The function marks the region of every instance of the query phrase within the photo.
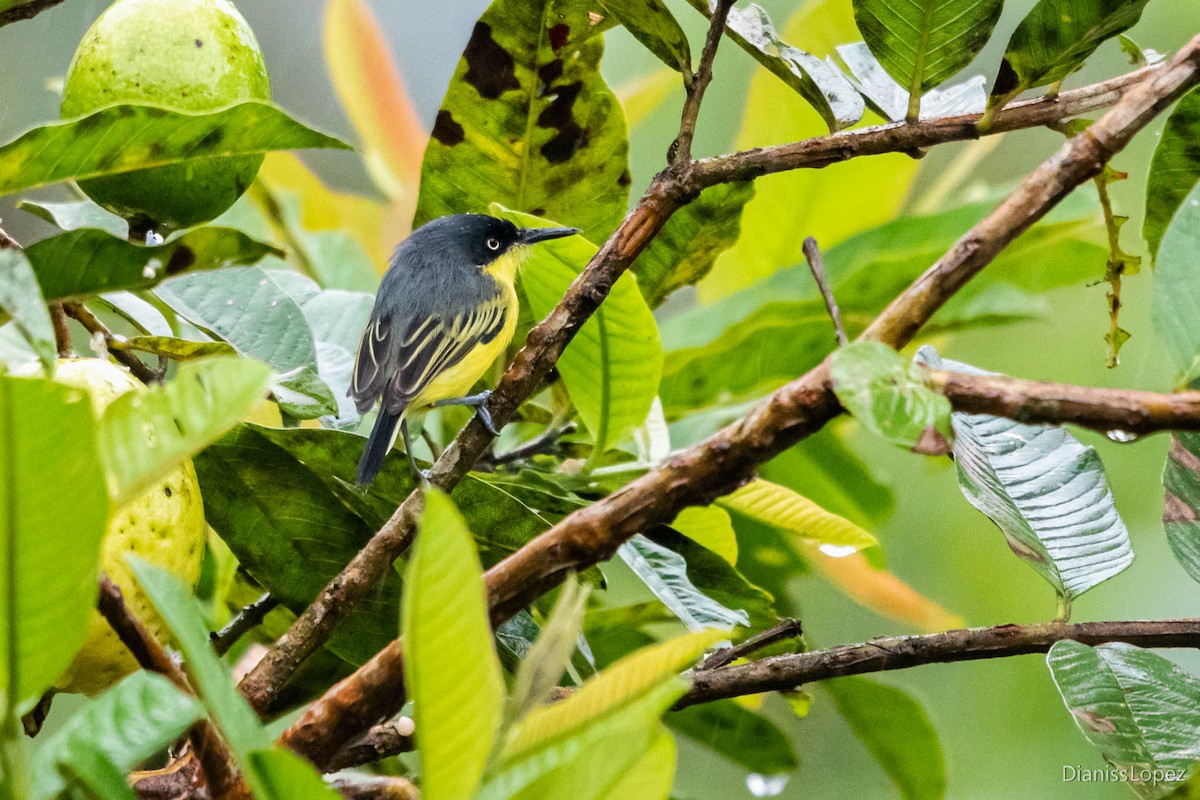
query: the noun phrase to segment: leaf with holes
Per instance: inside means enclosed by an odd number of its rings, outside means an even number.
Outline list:
[[[1124,643],[1109,643],[1094,647],[1068,640],[1055,643],[1047,656],[1047,663],[1062,698],[1084,737],[1101,753],[1107,763],[1130,774],[1126,785],[1142,798],[1160,797],[1172,784],[1180,782],[1200,757],[1200,680],[1159,655]],[[1164,770],[1179,776],[1174,779],[1163,777]]]
[[[853,0],[855,19],[868,47],[887,72],[903,89],[907,97],[907,119],[916,121],[921,105],[921,96],[965,68],[986,44],[1002,10],[1003,0],[917,0],[913,2],[893,2],[889,0]]]
[[[1053,586],[1064,604],[1059,614],[1069,612],[1070,600],[1129,567],[1134,557],[1126,528],[1116,509],[1100,458],[1093,448],[1084,446],[1062,428],[1028,425],[984,414],[955,413],[952,419],[956,437],[954,450],[960,485],[967,500],[999,526],[1012,550]],[[940,359],[932,348],[922,347],[917,360],[934,369],[944,369],[973,374],[990,374],[960,363]]]
[[[150,104],[124,104],[105,107],[84,117],[34,128],[0,147],[0,196],[62,181],[79,180],[180,163],[194,159],[260,154],[270,151],[309,148],[350,148],[345,143],[304,126],[270,103],[262,101],[244,101],[217,111],[201,113],[178,111]]]
[[[604,44],[590,16],[595,6],[581,0],[495,0],[476,24],[437,115],[421,172],[421,184],[415,225],[449,213],[484,212],[492,202],[580,228],[591,241],[604,241],[626,214],[629,182],[626,133],[622,109],[598,71]]]

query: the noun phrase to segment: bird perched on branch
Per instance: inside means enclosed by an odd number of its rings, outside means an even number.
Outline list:
[[[508,221],[484,215],[462,214],[438,218],[418,228],[395,250],[360,341],[348,395],[362,414],[381,400],[380,410],[359,463],[356,481],[360,487],[368,485],[379,471],[399,427],[411,465],[419,476],[424,477],[413,457],[407,421],[412,414],[447,405],[472,405],[490,432],[498,434],[486,406],[490,391],[466,394],[510,343],[518,317],[518,298],[514,284],[517,267],[531,244],[579,233],[576,228],[519,228]]]

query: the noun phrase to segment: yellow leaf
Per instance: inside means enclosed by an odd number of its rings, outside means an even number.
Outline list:
[[[738,554],[738,543],[728,513],[716,506],[685,508],[669,526],[680,533],[720,556],[731,565],[736,565]]]
[[[368,167],[379,188],[392,199],[416,195],[422,159],[428,136],[416,113],[378,23],[365,0],[329,0],[326,10],[323,41],[325,57],[335,90],[349,118],[362,140]]]
[[[826,510],[814,502],[787,487],[760,478],[718,501],[721,506],[800,537],[805,541],[836,548],[846,547],[858,550],[879,544],[874,536],[849,520]]]
[[[962,618],[947,611],[935,602],[925,597],[890,572],[873,568],[860,552],[843,557],[833,557],[823,553],[816,544],[805,544],[801,546],[803,553],[830,582],[856,603],[891,619],[910,624],[923,631],[934,632],[963,627]]]
[[[682,92],[682,86],[679,73],[667,67],[662,67],[625,82],[613,90],[625,111],[627,127],[631,131],[657,110],[674,90],[678,89]]]

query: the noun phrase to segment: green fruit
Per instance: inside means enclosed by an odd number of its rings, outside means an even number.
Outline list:
[[[199,579],[207,530],[196,472],[189,459],[139,497],[114,510],[101,546],[101,569],[122,591],[127,606],[157,639],[166,642],[170,640],[167,628],[138,584],[124,558],[131,552],[172,573],[190,587]],[[139,667],[136,661],[98,612],[92,612],[85,644],[55,686],[57,691],[96,694]],[[59,360],[55,373],[55,381],[87,390],[98,412],[124,392],[143,390],[143,386],[123,369],[107,361],[96,359]]]
[[[96,21],[83,38],[70,65],[64,87],[61,115],[65,118],[80,116],[115,103],[146,102],[184,111],[212,111],[246,99],[270,100],[269,80],[259,46],[248,24],[229,0],[118,0]],[[147,227],[180,228],[211,220],[230,207],[252,182],[263,160],[261,155],[195,161],[80,181],[80,188],[96,202],[123,217]]]

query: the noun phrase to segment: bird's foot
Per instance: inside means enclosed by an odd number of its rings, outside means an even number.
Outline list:
[[[486,405],[491,394],[491,390],[484,390],[474,395],[441,400],[432,404],[433,407],[440,407],[450,405],[461,405],[473,407],[487,430],[494,436],[499,436],[499,431]]]

